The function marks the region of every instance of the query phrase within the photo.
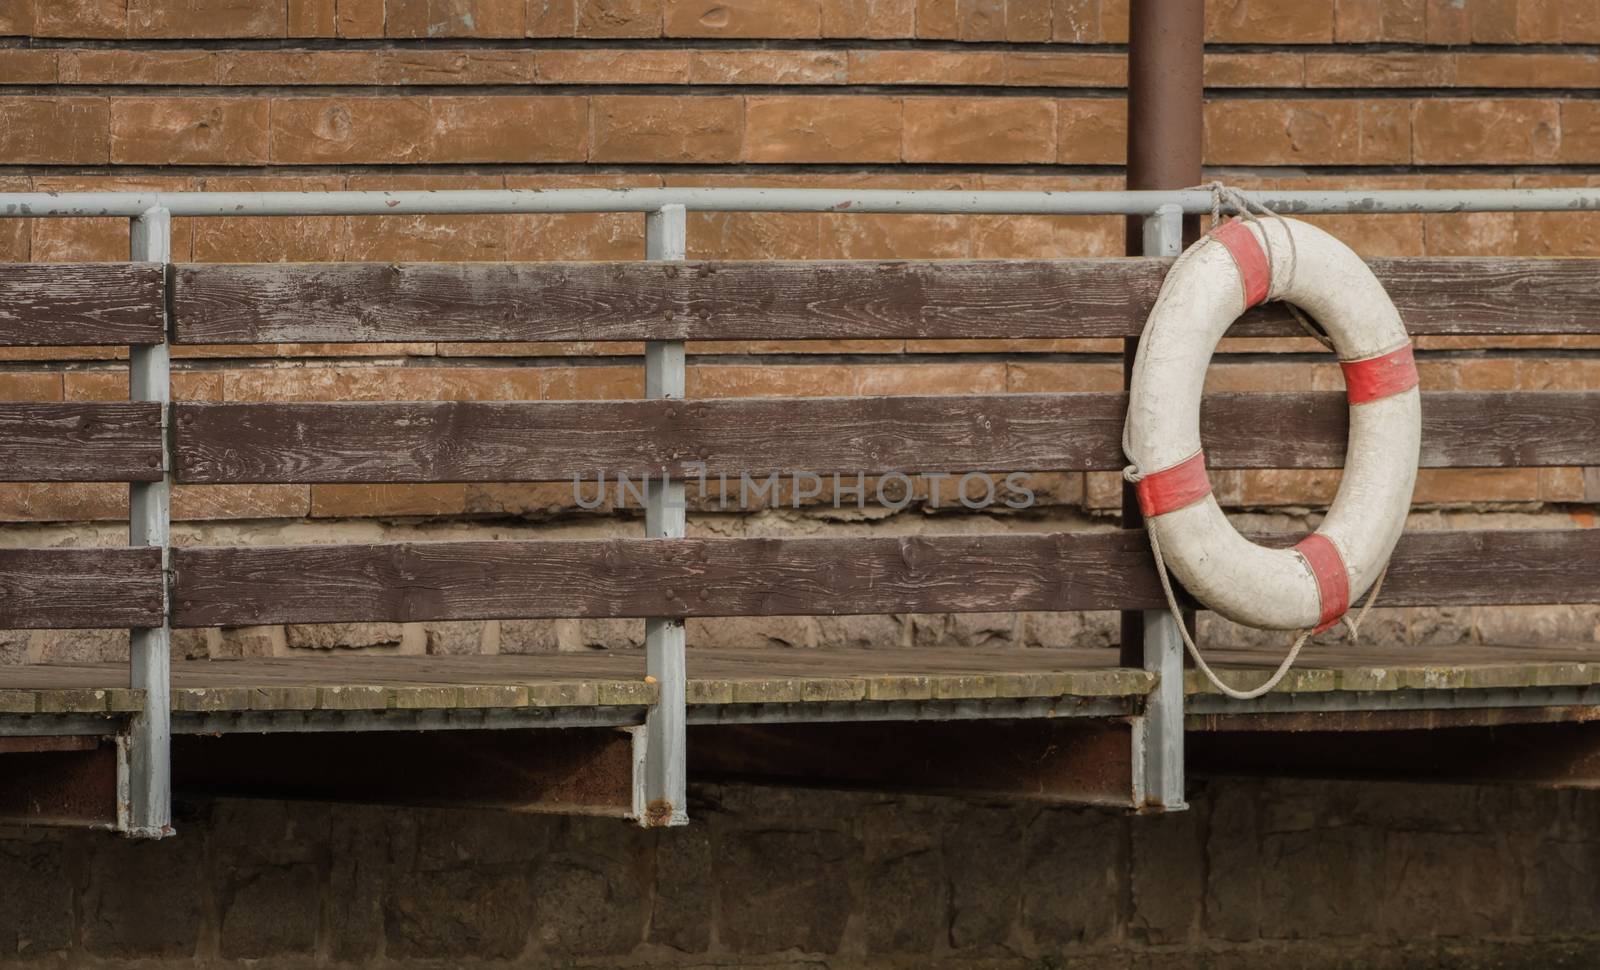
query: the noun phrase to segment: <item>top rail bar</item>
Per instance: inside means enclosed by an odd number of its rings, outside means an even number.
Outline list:
[[[1179,205],[1186,214],[1210,212],[1213,197],[1207,190],[1058,192],[704,188],[614,189],[277,192],[120,193],[0,193],[0,217],[135,217],[157,206],[183,217],[535,213],[657,211],[666,205],[682,205],[689,211],[840,212],[928,214],[1103,215],[1149,215],[1164,205]],[[1412,213],[1600,210],[1600,188],[1545,188],[1541,189],[1258,191],[1250,197],[1279,213]]]

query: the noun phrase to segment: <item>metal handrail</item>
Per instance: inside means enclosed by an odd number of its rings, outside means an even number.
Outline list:
[[[655,212],[668,205],[683,205],[687,211],[1031,215],[1151,215],[1164,205],[1177,205],[1187,214],[1211,212],[1214,197],[1206,188],[1165,191],[965,191],[686,187],[609,189],[274,192],[130,192],[0,193],[0,217],[136,217],[158,207],[177,217],[381,215],[612,212]],[[1600,210],[1600,188],[1519,189],[1250,191],[1252,199],[1280,213],[1417,213]]]

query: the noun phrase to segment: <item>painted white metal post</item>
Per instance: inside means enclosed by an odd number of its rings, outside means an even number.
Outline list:
[[[1184,648],[1175,618],[1167,610],[1149,610],[1142,613],[1144,669],[1158,676],[1157,688],[1147,698],[1145,712],[1136,724],[1135,752],[1142,751],[1142,765],[1136,757],[1135,771],[1142,771],[1144,808],[1154,811],[1186,810],[1184,747]],[[1146,256],[1178,256],[1182,250],[1182,208],[1176,205],[1164,205],[1143,221],[1143,251]]]
[[[686,825],[686,668],[684,619],[660,616],[646,620],[647,673],[657,683],[659,698],[646,717],[645,809],[640,818],[642,826]],[[686,386],[686,362],[684,341],[649,341],[645,345],[646,397],[653,399],[682,399]],[[649,538],[681,538],[687,533],[684,482],[665,478],[650,482],[647,493],[646,533]],[[666,205],[646,215],[646,259],[682,261],[686,258],[686,211],[684,205]]]
[[[130,400],[158,402],[162,407],[164,477],[161,481],[130,484],[129,545],[160,548],[163,580],[163,617],[161,627],[131,630],[131,687],[145,691],[143,708],[131,723],[129,835],[158,839],[171,834],[170,697],[170,581],[169,562],[172,465],[170,442],[170,351],[163,334],[163,343],[130,347]],[[130,254],[133,261],[171,262],[171,218],[168,209],[151,208],[132,220]]]

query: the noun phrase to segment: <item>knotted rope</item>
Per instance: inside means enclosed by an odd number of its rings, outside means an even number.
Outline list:
[[[1315,631],[1299,630],[1285,658],[1267,680],[1255,688],[1242,690],[1225,683],[1209,665],[1188,630],[1175,594],[1155,530],[1147,524],[1146,531],[1167,605],[1187,652],[1198,669],[1215,688],[1228,697],[1240,700],[1255,699],[1273,690],[1291,670],[1302,649]],[[1221,211],[1224,204],[1231,206],[1238,218],[1260,224],[1260,215],[1276,219],[1283,228],[1290,245],[1288,279],[1292,283],[1298,263],[1298,252],[1286,219],[1239,190],[1217,180],[1200,187],[1212,193],[1212,227],[1221,223]],[[1347,614],[1341,618],[1352,643],[1359,639],[1359,627],[1375,602],[1387,573],[1387,564],[1375,580],[1354,620]],[[1335,349],[1331,339],[1291,303],[1285,303],[1306,332],[1329,350]],[[1130,464],[1123,471],[1124,480],[1135,485],[1145,477],[1135,464]],[[1261,234],[1269,267],[1273,265],[1271,237],[1261,225]],[[1128,426],[1125,421],[1123,433],[1123,451],[1130,457]]]

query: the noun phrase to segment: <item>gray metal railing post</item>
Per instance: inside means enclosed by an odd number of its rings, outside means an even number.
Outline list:
[[[646,620],[647,673],[656,683],[660,695],[646,718],[645,809],[640,818],[642,826],[686,825],[686,648],[684,621],[678,617],[654,617]],[[649,341],[645,347],[646,397],[653,399],[682,399],[686,389],[686,359],[684,341]],[[684,482],[663,478],[647,485],[646,533],[649,538],[681,538],[687,533]],[[646,259],[682,261],[686,258],[686,211],[684,205],[667,205],[646,215]]]
[[[130,484],[129,545],[155,547],[161,550],[162,588],[162,624],[157,628],[131,630],[131,687],[144,691],[144,704],[130,726],[128,834],[156,839],[171,834],[170,567],[170,506],[173,464],[169,437],[171,388],[169,347],[164,333],[162,343],[130,347],[129,368],[130,400],[156,402],[162,406],[164,479]],[[167,208],[150,208],[132,220],[130,239],[131,260],[171,263],[171,217]]]
[[[1185,809],[1184,718],[1184,648],[1176,619],[1166,610],[1149,610],[1142,613],[1143,669],[1158,676],[1156,688],[1147,696],[1144,714],[1135,721],[1135,759],[1136,785],[1143,784],[1143,798],[1139,800],[1147,811],[1176,811]],[[1143,251],[1146,256],[1176,256],[1182,251],[1183,209],[1176,205],[1162,206],[1143,222]]]

